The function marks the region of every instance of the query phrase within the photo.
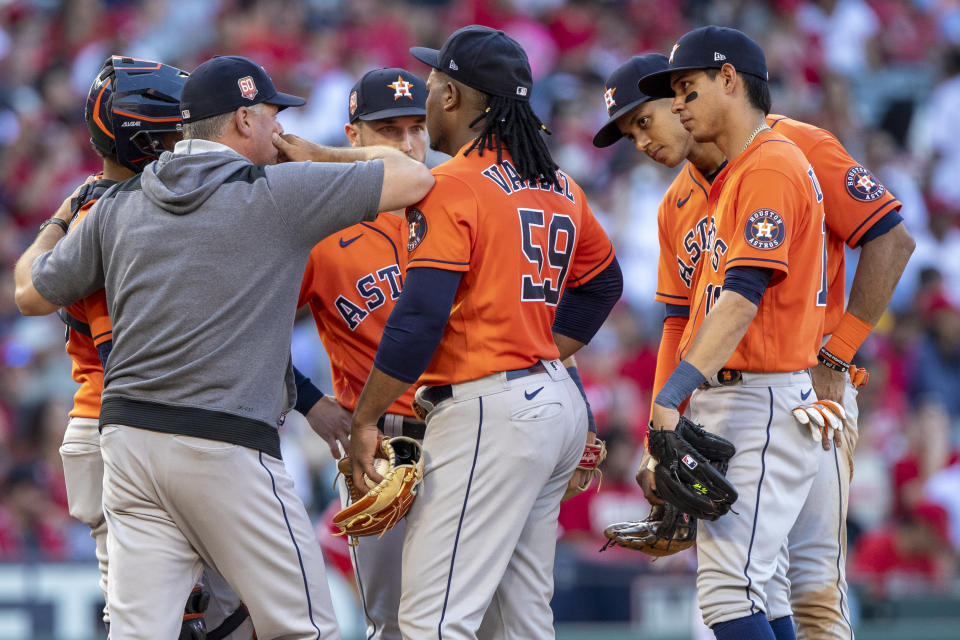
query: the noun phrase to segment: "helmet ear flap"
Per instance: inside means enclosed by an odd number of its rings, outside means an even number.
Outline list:
[[[91,136],[91,142],[98,152],[107,157],[116,157],[116,145],[112,114],[116,77],[111,58],[107,59],[101,68],[88,93],[85,109],[85,120]]]

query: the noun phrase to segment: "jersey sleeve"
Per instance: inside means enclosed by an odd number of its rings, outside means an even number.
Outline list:
[[[900,209],[903,205],[875,176],[850,156],[846,150],[834,136],[824,132],[823,138],[808,155],[823,194],[827,228],[852,248],[856,248],[864,234],[887,214]]]
[[[790,268],[788,257],[792,234],[796,234],[798,226],[804,223],[802,203],[808,202],[809,198],[782,172],[770,169],[758,169],[745,174],[739,188],[735,212],[724,212],[735,215],[735,230],[730,239],[731,246],[726,247],[726,269],[741,266],[752,266],[772,269],[780,274],[774,274],[774,280],[778,280],[787,274]]]
[[[469,269],[472,248],[476,232],[477,220],[477,204],[472,188],[456,178],[441,174],[435,176],[437,182],[424,199],[406,210],[406,218],[409,230],[408,245],[409,258],[407,268],[425,267],[463,272]]]
[[[575,287],[588,282],[607,267],[613,259],[614,255],[613,246],[606,233],[586,203],[586,198],[581,191],[580,196],[583,207],[579,236],[566,281],[566,286]]]
[[[682,239],[678,237],[678,231],[671,226],[669,221],[674,219],[667,210],[670,192],[661,203],[658,212],[659,259],[658,264],[657,287],[655,295],[655,301],[668,304],[683,305],[690,305],[690,287],[684,280],[681,274],[681,268],[693,270],[685,265],[681,266],[678,262],[680,253],[677,249],[677,245]]]

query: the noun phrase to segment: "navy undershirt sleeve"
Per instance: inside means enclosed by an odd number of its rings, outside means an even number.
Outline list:
[[[313,384],[311,380],[307,377],[294,366],[295,381],[297,390],[297,399],[294,409],[302,414],[306,415],[313,407],[324,395],[322,391]]]
[[[735,291],[758,306],[774,271],[768,268],[744,266],[730,268],[725,274],[723,289]]]
[[[558,304],[553,327],[553,332],[587,344],[597,332],[622,294],[623,276],[617,260],[615,256],[609,265],[589,281],[578,287],[566,287]]]
[[[877,221],[859,240],[858,245],[862,247],[865,244],[883,235],[901,223],[903,220],[898,211],[890,211]]]
[[[665,303],[665,318],[676,317],[689,318],[689,312],[690,310],[689,305],[678,305],[669,303]]]
[[[374,363],[377,369],[399,380],[413,384],[427,368],[442,338],[463,272],[420,267],[408,270],[401,295],[386,323]]]

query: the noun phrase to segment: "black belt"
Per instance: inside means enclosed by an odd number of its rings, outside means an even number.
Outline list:
[[[722,385],[733,385],[742,380],[742,374],[741,370],[722,368],[717,372],[717,380]]]
[[[404,417],[402,425],[402,435],[405,437],[421,440],[425,437],[426,424],[413,417]],[[386,419],[385,416],[381,416],[377,424],[378,428],[384,432]]]
[[[452,397],[452,385],[427,386],[420,392],[423,400],[435,407],[439,403]],[[528,368],[508,371],[505,372],[507,381],[530,375],[546,373],[546,368],[541,361],[539,361]]]

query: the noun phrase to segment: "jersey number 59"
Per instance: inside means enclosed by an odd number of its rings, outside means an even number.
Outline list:
[[[519,208],[518,213],[521,225],[522,250],[527,259],[537,267],[537,276],[522,275],[521,301],[543,301],[552,306],[558,304],[569,266],[576,238],[576,227],[571,218],[565,215],[553,213],[544,235],[544,212],[540,210]]]

